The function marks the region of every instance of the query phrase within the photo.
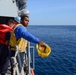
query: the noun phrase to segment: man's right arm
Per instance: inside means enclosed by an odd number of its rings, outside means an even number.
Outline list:
[[[23,26],[19,26],[18,29],[17,27],[15,31],[14,31],[17,39],[21,38],[21,37],[31,42],[35,43],[39,43],[40,41],[40,39],[39,39],[27,31]]]

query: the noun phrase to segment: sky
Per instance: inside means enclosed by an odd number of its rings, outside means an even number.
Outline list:
[[[30,14],[29,12],[30,20],[29,24],[32,25],[76,25],[76,0],[28,0],[27,3],[27,10],[29,10]]]

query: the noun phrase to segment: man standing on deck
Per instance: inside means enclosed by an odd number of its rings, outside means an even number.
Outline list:
[[[27,31],[25,27],[27,27],[29,22],[29,17],[26,15],[21,15],[21,25],[20,23],[17,19],[20,17],[16,17],[15,20],[17,25],[15,26],[13,32],[12,32],[9,45],[10,45],[11,52],[11,56],[14,56],[15,54],[15,49],[16,47],[15,46],[17,45],[19,49],[21,60],[22,66],[23,64],[23,59],[25,52],[25,50],[27,46],[27,39],[29,41],[37,44],[37,43],[41,46],[45,46],[44,42],[43,42],[39,39]],[[20,67],[20,72],[22,68],[23,67]],[[13,40],[12,41],[12,39],[13,39]]]
[[[0,25],[0,73],[1,75],[5,75],[6,72],[7,72],[7,69],[8,69],[8,64],[9,64],[9,50],[8,49],[9,40],[11,35],[11,31],[12,31],[12,29],[11,26],[14,24],[14,21],[10,19],[8,22],[8,25],[2,24]],[[8,26],[9,25],[9,26]]]

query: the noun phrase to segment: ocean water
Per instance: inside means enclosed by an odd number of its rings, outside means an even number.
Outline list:
[[[31,31],[31,33],[45,42],[52,48],[52,51],[50,55],[46,58],[42,58],[39,56],[38,55],[36,49],[35,52],[35,75],[76,75],[76,26],[28,26],[28,28],[27,28],[30,33]]]

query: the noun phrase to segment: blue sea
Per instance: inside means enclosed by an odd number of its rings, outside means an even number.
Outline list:
[[[50,26],[46,25],[47,26],[43,25],[45,26],[39,26],[35,25],[37,26],[29,26],[27,27],[28,31],[34,35],[39,38],[50,46],[52,50],[51,54],[46,58],[42,58],[39,56],[38,56],[36,48],[35,51],[35,75],[76,75],[76,26],[72,25],[66,26],[67,25],[63,26],[60,25],[60,26],[55,25],[57,26],[52,26],[48,25]]]

